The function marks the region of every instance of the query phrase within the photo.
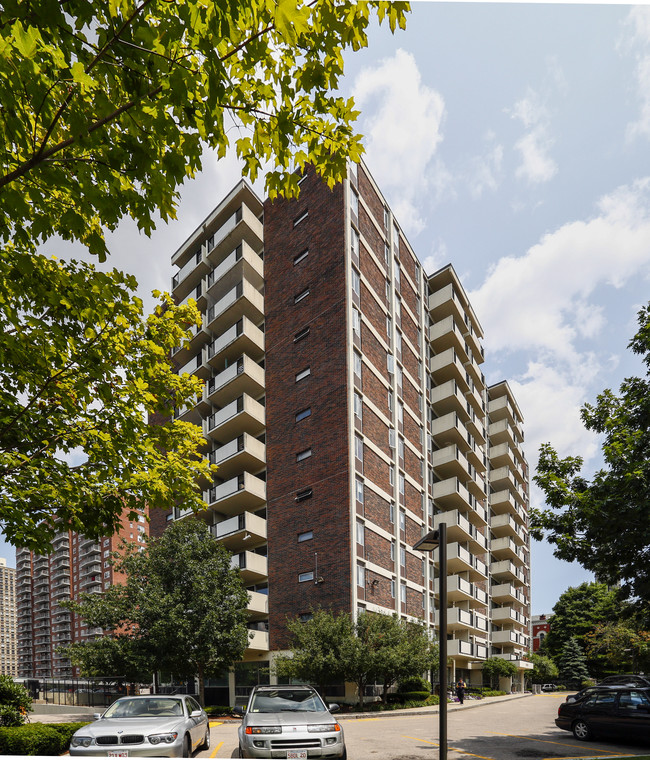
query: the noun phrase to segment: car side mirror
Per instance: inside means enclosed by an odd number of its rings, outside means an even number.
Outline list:
[[[334,713],[340,710],[340,705],[337,703],[333,703],[329,705],[328,709],[330,713]]]
[[[93,716],[93,720],[97,720],[101,719],[102,715],[102,713],[94,713]]]
[[[231,714],[236,717],[243,717],[245,710],[245,708],[240,706],[236,706],[231,709]]]
[[[190,713],[190,717],[194,718],[199,717],[201,717],[203,710],[199,709],[200,710],[195,710]]]

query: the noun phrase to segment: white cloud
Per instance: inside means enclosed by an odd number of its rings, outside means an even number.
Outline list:
[[[514,173],[516,177],[531,184],[537,184],[548,182],[557,172],[557,165],[550,156],[550,151],[553,145],[553,140],[550,135],[550,119],[548,111],[540,95],[534,90],[529,87],[526,96],[515,103],[513,107],[506,111],[512,118],[521,122],[526,132],[515,144],[514,148],[520,155],[521,162]],[[558,75],[554,66],[553,78],[557,80]]]
[[[450,180],[449,175],[439,163],[432,167],[431,162],[442,139],[442,127],[445,111],[444,100],[440,94],[424,84],[413,55],[399,48],[392,57],[382,60],[376,68],[364,68],[355,79],[353,93],[356,104],[362,109],[361,131],[366,135],[365,143],[368,163],[388,198],[400,222],[410,234],[416,235],[425,227],[419,203],[430,192],[441,193]]]
[[[485,191],[494,192],[498,190],[501,181],[504,152],[502,145],[497,144],[491,146],[485,155],[476,157],[470,160],[468,174],[468,184],[471,197],[475,200],[480,199]],[[493,135],[489,135],[488,140],[493,141]]]
[[[594,338],[602,328],[604,321],[599,305],[589,300],[597,286],[622,287],[632,276],[647,276],[650,269],[650,179],[646,178],[628,186],[619,188],[599,201],[597,214],[589,220],[569,222],[543,238],[520,257],[503,257],[491,268],[482,286],[469,295],[486,332],[486,348],[492,351],[539,351],[572,364],[580,361],[577,342],[580,337]]]

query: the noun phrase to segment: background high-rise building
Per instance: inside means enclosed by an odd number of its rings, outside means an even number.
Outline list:
[[[213,487],[205,491],[206,519],[215,537],[229,547],[251,594],[250,626],[256,633],[244,662],[230,682],[230,697],[265,671],[259,667],[287,646],[286,617],[308,618],[313,608],[394,613],[436,626],[437,557],[412,551],[417,539],[444,520],[448,526],[449,654],[454,663],[452,677],[478,683],[482,660],[491,655],[517,663],[520,687],[527,668],[529,604],[528,470],[521,448],[522,417],[507,382],[485,387],[481,325],[451,264],[427,276],[367,168],[350,166],[348,179],[330,190],[309,170],[300,181],[300,199],[261,202],[245,182],[241,182],[177,251],[172,260],[178,269],[171,288],[178,303],[194,297],[204,317],[189,343],[175,352],[179,372],[192,372],[206,381],[201,401],[175,414],[204,428],[206,456],[220,467]],[[151,530],[162,530],[167,520],[186,516],[177,511],[156,517]]]
[[[17,625],[16,614],[16,569],[7,566],[6,559],[0,557],[0,674],[17,676],[17,646],[16,629]]]
[[[143,513],[131,521],[126,514],[122,516],[120,529],[115,535],[95,541],[70,531],[62,531],[54,537],[51,555],[39,555],[25,548],[17,548],[17,633],[18,675],[25,678],[68,677],[79,674],[69,660],[57,651],[58,647],[102,635],[102,628],[90,628],[78,615],[59,606],[59,601],[77,599],[81,593],[100,593],[112,584],[122,582],[125,577],[111,566],[109,561],[112,553],[119,550],[122,540],[138,545],[144,543],[144,536],[148,535],[149,527]]]

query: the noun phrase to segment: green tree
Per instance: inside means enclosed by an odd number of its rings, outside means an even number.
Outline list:
[[[553,608],[553,615],[550,621],[550,631],[544,639],[542,648],[543,653],[551,657],[556,663],[565,645],[571,638],[575,638],[582,648],[586,649],[587,637],[599,623],[620,619],[626,609],[619,599],[618,590],[608,588],[605,584],[586,582],[577,587],[570,587],[561,595]],[[597,662],[590,660],[590,669],[598,670]]]
[[[353,131],[354,103],[335,94],[344,69],[343,52],[367,46],[367,30],[375,15],[394,30],[405,25],[406,2],[381,2],[278,0],[226,0],[222,2],[135,0],[114,0],[110,3],[46,0],[36,5],[15,0],[3,3],[0,28],[0,102],[13,105],[0,111],[0,127],[3,135],[0,170],[0,240],[30,250],[56,233],[67,240],[80,240],[93,252],[106,255],[103,228],[114,229],[122,217],[129,214],[144,232],[151,232],[154,216],[174,218],[177,186],[200,170],[202,151],[208,146],[223,156],[230,140],[253,180],[263,165],[272,164],[266,179],[268,194],[297,192],[296,168],[311,163],[331,186],[345,176],[346,156],[359,161],[362,137]]]
[[[297,618],[287,621],[287,627],[292,636],[292,641],[290,646],[291,656],[280,657],[275,660],[276,674],[280,680],[293,679],[316,685],[323,696],[326,686],[345,680],[346,675],[343,651],[348,642],[354,635],[354,628],[350,615],[345,613],[336,614],[328,610],[318,609],[312,612],[312,617],[304,622]]]
[[[564,645],[560,654],[558,665],[561,679],[566,683],[572,685],[576,688],[581,688],[584,681],[589,680],[589,674],[583,649],[580,645],[575,637],[571,637]]]
[[[482,665],[483,680],[487,679],[492,688],[499,689],[499,677],[508,678],[515,678],[518,672],[517,666],[514,663],[499,657],[492,657],[485,660]]]
[[[599,663],[601,674],[610,673],[647,671],[650,666],[650,632],[635,630],[633,623],[629,621],[612,621],[599,624],[585,637],[586,643],[586,652],[589,658]]]
[[[159,426],[147,425],[146,413],[169,417],[175,407],[200,394],[201,384],[195,377],[175,375],[169,358],[172,348],[185,340],[187,326],[197,321],[197,310],[191,306],[174,306],[167,295],[155,313],[144,319],[141,301],[133,295],[135,278],[115,271],[103,274],[88,264],[61,262],[41,256],[18,254],[11,258],[0,251],[0,523],[9,542],[45,551],[57,531],[68,528],[96,538],[114,532],[125,507],[132,514],[144,506],[169,508],[178,502],[195,509],[204,508],[198,479],[211,477],[211,467],[196,454],[203,441],[200,429],[188,423],[171,420]]]
[[[554,553],[558,558],[578,562],[608,584],[621,583],[625,595],[633,598],[646,610],[650,599],[650,514],[647,485],[650,480],[650,380],[646,371],[646,377],[629,377],[621,385],[618,395],[607,389],[598,396],[595,404],[585,404],[580,412],[585,428],[601,435],[604,466],[589,480],[580,474],[584,460],[577,456],[561,459],[549,443],[541,447],[535,482],[544,492],[548,509],[531,511],[532,535],[540,541],[544,536],[555,546]],[[650,309],[646,305],[638,314],[638,331],[628,346],[650,370]]]
[[[531,654],[531,660],[534,666],[531,675],[531,679],[533,683],[545,683],[554,681],[559,676],[559,671],[553,660],[548,656],[537,654]]]
[[[148,679],[154,670],[166,670],[178,677],[198,677],[200,701],[204,704],[204,679],[221,675],[243,656],[249,638],[246,623],[247,594],[237,569],[231,567],[231,555],[225,548],[212,539],[207,526],[199,520],[189,519],[173,523],[158,539],[149,539],[143,553],[136,547],[127,547],[122,557],[114,559],[116,568],[126,574],[126,585],[112,585],[101,595],[85,595],[79,603],[71,601],[62,605],[80,614],[90,627],[102,627],[112,638],[113,644],[108,645],[102,640],[73,644],[65,650],[74,664],[80,665],[84,674],[95,675],[106,659],[127,673],[139,670]],[[136,657],[136,669],[130,658]]]
[[[32,699],[27,690],[23,685],[15,683],[9,675],[2,674],[0,677],[0,726],[10,727],[23,725],[27,719],[27,714],[32,708]]]
[[[319,0],[227,0],[218,3],[199,0],[113,0],[109,3],[47,0],[38,4],[11,0],[0,8],[0,102],[12,106],[0,109],[0,463],[0,523],[12,543],[46,551],[55,523],[95,537],[114,529],[119,512],[142,505],[201,507],[197,480],[210,474],[199,461],[200,431],[171,421],[156,429],[145,424],[143,414],[154,412],[160,420],[201,391],[194,379],[173,379],[167,356],[199,318],[193,304],[178,309],[163,298],[164,311],[146,319],[134,294],[135,279],[116,272],[103,274],[86,265],[54,261],[34,253],[53,236],[80,242],[103,261],[108,253],[104,235],[128,215],[149,235],[158,219],[174,219],[179,185],[201,169],[202,151],[211,147],[222,157],[231,141],[250,178],[270,163],[266,186],[270,195],[298,193],[296,170],[311,164],[330,186],[345,175],[347,157],[358,162],[362,148],[352,126],[357,115],[352,102],[335,94],[346,51],[367,45],[367,30],[375,16],[395,29],[404,26],[408,3]]]

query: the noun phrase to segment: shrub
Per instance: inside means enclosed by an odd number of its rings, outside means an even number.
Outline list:
[[[56,756],[67,750],[69,742],[63,735],[50,725],[40,724],[32,724],[9,728],[5,727],[0,728],[0,755],[33,755]]]
[[[232,709],[230,706],[221,706],[217,705],[215,706],[207,706],[204,708],[206,713],[210,716],[230,716]]]
[[[423,701],[427,700],[430,695],[430,691],[410,691],[406,692],[401,692],[400,695],[401,699],[405,702],[412,701]]]
[[[398,684],[398,692],[402,693],[419,691],[417,692],[426,691],[429,695],[431,692],[431,686],[430,682],[418,676],[413,676],[407,678],[401,679]]]
[[[70,741],[74,733],[81,728],[89,723],[87,720],[82,722],[63,723],[43,724],[55,730],[65,740],[65,749],[69,748]]]
[[[482,697],[488,697],[503,696],[507,694],[506,691],[490,689],[484,689],[482,693]]]
[[[19,726],[25,723],[27,712],[31,710],[32,700],[26,688],[20,684],[15,683],[11,677],[4,674],[0,676],[0,726]]]

